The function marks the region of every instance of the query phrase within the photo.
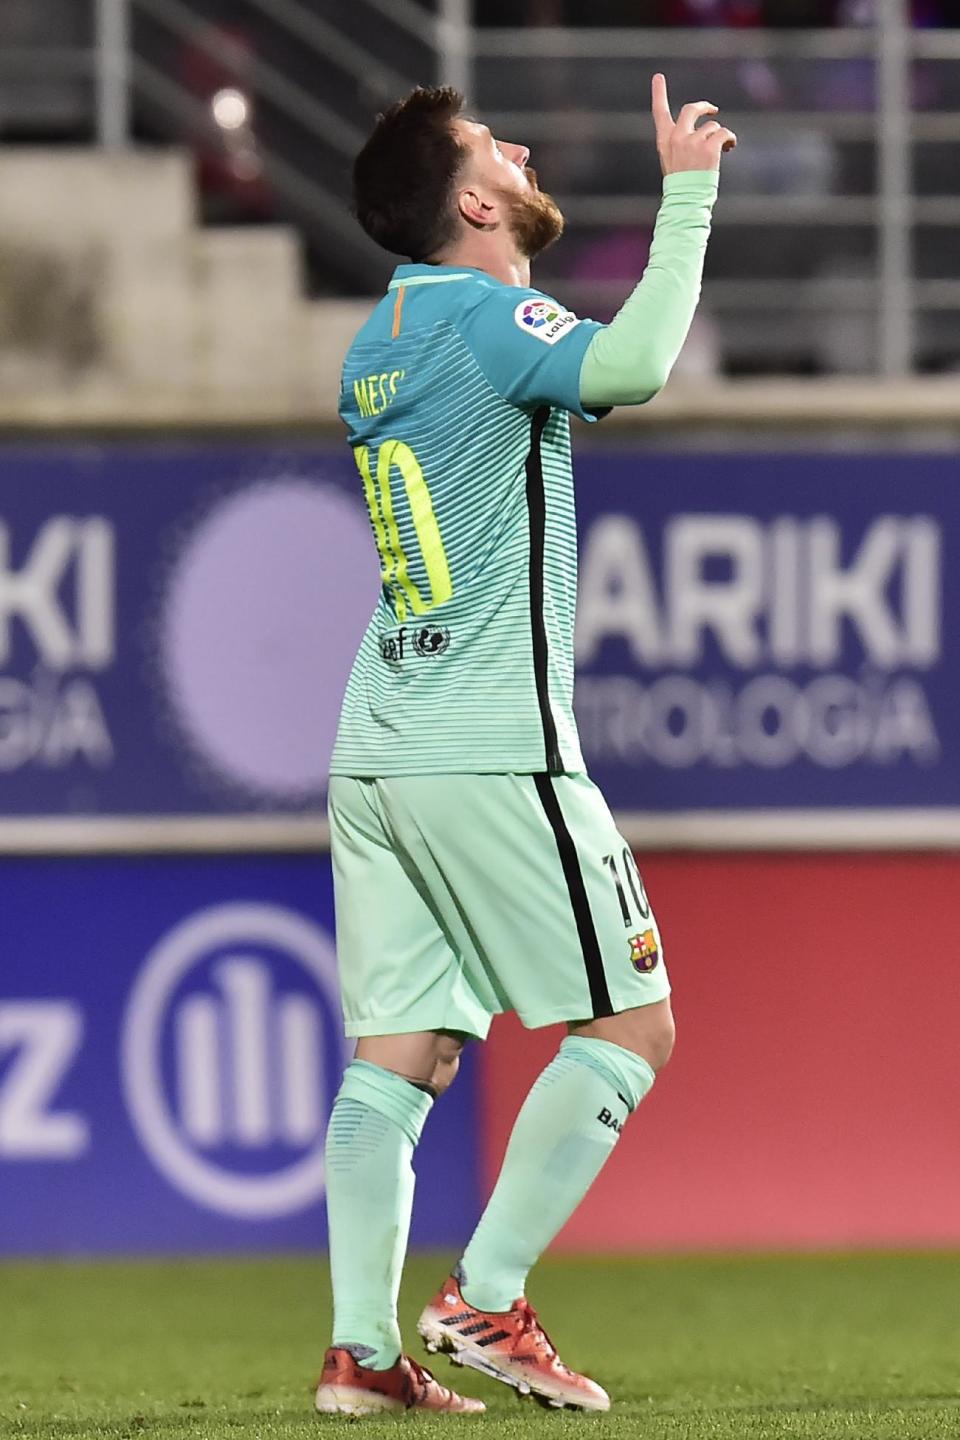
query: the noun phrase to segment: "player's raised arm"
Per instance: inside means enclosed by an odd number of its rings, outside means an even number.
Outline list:
[[[716,120],[717,108],[705,100],[685,105],[674,121],[663,74],[653,76],[652,105],[657,147],[665,179],[663,197],[645,275],[610,325],[595,334],[585,355],[580,376],[580,401],[587,408],[646,403],[663,388],[687,336],[698,302],[722,154],[736,146],[736,135]]]

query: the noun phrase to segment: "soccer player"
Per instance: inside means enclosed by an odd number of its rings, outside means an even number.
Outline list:
[[[652,103],[665,190],[646,273],[609,327],[583,320],[530,285],[530,261],[562,234],[563,215],[538,184],[524,145],[497,141],[486,126],[461,114],[462,98],[449,88],[417,89],[382,115],[354,165],[355,208],[360,224],[385,249],[407,257],[345,358],[340,406],[364,489],[381,564],[382,589],[345,693],[329,792],[341,984],[347,1033],[359,1041],[331,1114],[326,1169],[335,1326],[315,1401],[320,1411],[359,1414],[405,1408],[467,1413],[484,1407],[445,1388],[402,1350],[396,1307],[415,1187],[411,1159],[432,1105],[453,1081],[464,1041],[485,1038],[493,1015],[512,1008],[528,1028],[565,1022],[569,1032],[521,1107],[493,1195],[456,1269],[426,1306],[418,1327],[425,1344],[551,1405],[598,1411],[611,1403],[601,1386],[563,1365],[523,1292],[528,1272],[586,1194],[672,1050],[674,1030],[659,932],[631,852],[584,768],[572,710],[576,544],[569,413],[593,423],[612,406],[649,402],[667,381],[696,309],[722,153],[737,142],[707,102],[686,105],[674,121],[663,75],[655,76]]]

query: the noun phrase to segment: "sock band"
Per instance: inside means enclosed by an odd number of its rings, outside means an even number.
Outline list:
[[[418,1142],[433,1103],[433,1097],[399,1075],[369,1062],[354,1060],[345,1071],[338,1099],[357,1101],[394,1123],[415,1148]]]
[[[632,1113],[652,1088],[656,1077],[654,1070],[642,1057],[614,1043],[591,1037],[568,1036],[561,1043],[559,1054],[593,1071],[609,1082]]]

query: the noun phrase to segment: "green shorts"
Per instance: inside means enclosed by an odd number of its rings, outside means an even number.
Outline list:
[[[450,1030],[485,1038],[494,1014],[513,1008],[527,1028],[606,1016],[661,1000],[670,994],[658,928],[632,855],[597,787],[584,775],[489,774],[368,779],[333,777],[329,792],[339,962],[346,1033],[352,1036]]]

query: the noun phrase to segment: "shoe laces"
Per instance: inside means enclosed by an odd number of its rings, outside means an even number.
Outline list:
[[[417,1362],[412,1356],[405,1356],[406,1360],[415,1383],[418,1388],[418,1399],[422,1398],[431,1383],[438,1385],[440,1389],[446,1388],[439,1385],[431,1371]]]
[[[555,1346],[540,1323],[536,1310],[526,1298],[521,1298],[513,1305],[513,1311],[519,1317],[518,1337],[529,1334],[533,1335],[538,1341],[542,1342],[554,1357],[557,1353]]]

